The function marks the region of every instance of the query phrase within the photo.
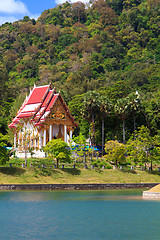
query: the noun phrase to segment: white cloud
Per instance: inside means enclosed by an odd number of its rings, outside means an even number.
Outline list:
[[[0,25],[1,25],[7,22],[12,23],[16,21],[18,21],[18,19],[16,17],[12,16],[3,16],[5,17],[1,16],[0,17]]]
[[[37,20],[40,16],[42,14],[29,14],[30,19],[34,19]]]
[[[9,0],[0,0],[0,12],[7,13],[18,13],[25,14],[29,13],[29,12],[26,5],[22,2],[21,1]]]

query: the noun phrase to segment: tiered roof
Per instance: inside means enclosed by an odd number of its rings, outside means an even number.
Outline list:
[[[52,108],[53,108],[54,104],[58,97],[59,97],[66,111],[68,116],[72,121],[75,124],[73,119],[71,115],[70,115],[67,107],[65,103],[60,95],[60,93],[56,93],[55,89],[52,89],[50,84],[45,86],[42,86],[38,87],[34,86],[33,90],[30,93],[28,97],[26,97],[26,98],[18,112],[16,117],[12,120],[12,123],[8,126],[11,128],[16,128],[17,124],[20,123],[21,118],[22,119],[30,119],[36,127],[37,126],[41,126],[45,121],[47,117],[50,113]]]

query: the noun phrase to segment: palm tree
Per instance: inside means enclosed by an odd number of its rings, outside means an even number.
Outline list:
[[[102,119],[102,155],[103,157],[104,145],[104,139],[105,141],[104,136],[104,123],[105,117],[109,115],[111,110],[111,103],[109,99],[107,98],[109,97],[104,96],[100,96],[100,112]]]
[[[129,111],[131,114],[133,118],[134,124],[134,140],[135,138],[136,122],[136,117],[138,113],[141,108],[140,96],[137,90],[135,93],[130,93],[127,97],[128,99]]]
[[[100,96],[98,92],[94,91],[90,91],[86,93],[84,97],[82,112],[83,117],[87,119],[89,122],[91,128],[91,124],[92,126],[92,134],[91,139],[92,145],[94,145],[94,141],[95,129],[94,125],[95,123],[95,115],[98,111],[100,104],[100,100],[99,96]]]
[[[125,119],[126,119],[128,115],[129,109],[128,99],[126,98],[120,98],[122,99],[118,99],[115,105],[114,110],[116,115],[120,118],[123,123],[123,142],[125,145]]]

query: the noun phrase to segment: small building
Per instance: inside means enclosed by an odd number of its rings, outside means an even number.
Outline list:
[[[34,87],[30,92],[29,96],[27,96],[21,107],[17,113],[16,117],[12,121],[12,122],[9,126],[14,133],[14,148],[17,157],[25,158],[25,151],[33,150],[34,157],[45,157],[42,147],[46,145],[48,141],[50,141],[53,139],[61,138],[68,143],[72,138],[72,134],[74,129],[77,125],[69,112],[68,108],[60,94],[56,92],[56,90],[51,88],[51,85],[45,85],[47,86]]]

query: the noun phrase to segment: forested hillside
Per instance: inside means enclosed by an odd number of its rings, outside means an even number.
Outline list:
[[[94,133],[94,140],[96,144],[101,144],[101,128],[105,128],[105,140],[116,139],[124,141],[123,130],[125,120],[125,138],[128,139],[133,132],[138,126],[145,125],[150,129],[151,135],[157,134],[160,129],[160,10],[160,0],[98,0],[85,6],[82,2],[72,3],[67,2],[52,9],[47,10],[43,12],[37,21],[26,16],[23,20],[12,23],[7,23],[0,26],[0,132],[4,134],[8,132],[8,123],[15,114],[29,90],[35,84],[40,86],[50,83],[63,93],[62,94],[77,122],[79,122],[79,127],[75,133],[81,132],[88,138],[89,123],[91,131]]]

